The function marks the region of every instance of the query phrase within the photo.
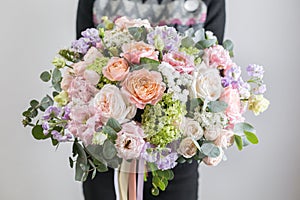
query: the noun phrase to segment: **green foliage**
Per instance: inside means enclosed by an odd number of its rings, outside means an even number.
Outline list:
[[[229,105],[225,102],[221,101],[212,101],[208,103],[208,106],[209,112],[216,113],[225,111],[228,106]]]
[[[40,104],[39,109],[44,112],[48,107],[53,105],[54,103],[53,99],[48,95],[42,99]]]
[[[41,125],[37,125],[33,127],[32,132],[33,137],[38,140],[43,140],[49,138],[49,136],[44,134],[43,131],[43,129]]]
[[[212,158],[215,158],[219,156],[221,152],[220,153],[220,148],[215,145],[216,144],[210,143],[205,143],[203,144],[202,145],[200,151],[205,155]]]
[[[217,43],[216,39],[205,39],[207,40],[202,40],[196,43],[195,46],[196,48],[204,50],[202,49],[204,49],[208,48],[212,46]]]
[[[41,73],[40,78],[42,81],[47,82],[51,80],[51,74],[47,71],[45,71]]]
[[[233,57],[234,53],[233,55],[233,50],[234,46],[232,41],[230,40],[225,40],[223,43],[223,45],[224,49],[228,50],[231,57]]]
[[[158,67],[160,64],[160,62],[159,61],[144,57],[143,56],[140,60],[141,67],[150,70],[158,71]]]
[[[64,49],[60,50],[58,54],[64,58],[68,61],[73,62],[77,62],[80,58],[81,57],[80,54],[75,52],[68,49]]]
[[[156,196],[159,195],[159,190],[163,191],[167,188],[168,184],[168,181],[173,180],[174,176],[174,174],[172,170],[153,170],[152,173],[153,176],[152,181],[152,185],[153,187],[151,191],[152,195]],[[157,168],[154,166],[149,167],[153,169]]]
[[[248,141],[253,144],[258,144],[258,142],[259,142],[257,137],[254,133],[246,131],[244,131],[244,133]]]
[[[122,127],[120,123],[115,119],[113,118],[109,118],[106,124],[106,126],[108,126],[112,128],[115,132],[117,132],[121,131]]]
[[[235,134],[234,136],[235,142],[239,150],[242,150],[243,148],[243,141],[241,136]]]
[[[181,42],[182,47],[188,48],[194,46],[194,40],[190,37],[186,37],[182,39]]]
[[[111,159],[116,156],[117,152],[115,147],[113,143],[109,140],[106,140],[103,145],[103,155],[105,159]]]
[[[83,148],[76,140],[73,145],[73,154],[76,154],[77,156],[75,170],[75,179],[76,181],[80,181],[82,182],[86,180],[89,172],[89,167],[86,153]]]
[[[128,29],[129,33],[133,36],[136,41],[146,41],[147,35],[147,29],[143,26],[141,27],[129,27]]]

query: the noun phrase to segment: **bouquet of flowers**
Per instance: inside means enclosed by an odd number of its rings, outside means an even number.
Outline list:
[[[152,173],[152,195],[158,195],[160,190],[165,190],[173,175],[172,169],[179,163],[197,161],[214,166],[225,159],[225,150],[235,143],[240,151],[245,145],[258,143],[254,127],[245,121],[243,114],[248,110],[252,110],[256,116],[267,109],[269,102],[263,95],[266,89],[263,79],[264,68],[253,63],[247,67],[248,79],[243,80],[241,68],[232,59],[233,44],[228,39],[220,46],[213,33],[205,30],[189,30],[184,33],[177,32],[173,27],[163,26],[152,27],[147,20],[122,17],[113,22],[103,16],[103,22],[99,27],[83,30],[81,38],[73,42],[69,49],[62,49],[53,61],[54,69],[41,73],[40,78],[45,82],[51,81],[53,93],[44,97],[41,101],[34,100],[30,101],[30,106],[23,114],[23,126],[31,126],[33,138],[40,140],[50,139],[53,145],[58,147],[61,142],[73,142],[73,155],[69,158],[71,167],[75,164],[75,180],[85,181],[89,173],[94,177],[97,171],[104,172],[110,167],[123,171],[141,173]]]

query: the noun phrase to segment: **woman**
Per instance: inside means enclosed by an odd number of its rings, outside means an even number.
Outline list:
[[[82,31],[87,28],[96,27],[102,16],[107,16],[111,18],[122,16],[126,16],[134,18],[146,18],[155,25],[160,25],[164,24],[173,26],[179,31],[183,31],[191,27],[195,29],[204,28],[213,32],[218,39],[219,43],[223,41],[225,22],[225,0],[136,0],[79,0],[77,16],[77,38],[79,38]],[[154,197],[151,193],[152,184],[151,183],[151,172],[144,186],[144,200],[169,200],[173,199],[180,200],[196,200],[198,195],[198,163],[194,162],[191,164],[179,164],[173,169],[175,177],[169,184],[165,192],[160,192],[159,197]],[[108,172],[102,173],[98,173],[95,179],[91,180],[89,176],[87,181],[83,183],[83,189],[85,200],[112,200],[116,199],[114,188],[114,173],[111,168]]]

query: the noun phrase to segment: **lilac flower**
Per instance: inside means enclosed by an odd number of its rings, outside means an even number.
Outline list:
[[[257,78],[261,79],[263,78],[264,70],[263,66],[258,65],[254,64],[252,64],[248,66],[246,70],[247,70],[249,76],[253,77],[257,77]]]
[[[152,163],[157,161],[158,156],[158,152],[154,150],[154,145],[152,145],[148,142],[146,142],[141,152],[141,156],[145,161],[150,162]]]
[[[71,48],[75,51],[82,54],[86,54],[86,53],[88,50],[90,46],[89,44],[89,40],[85,38],[81,38],[79,39],[74,41],[72,44]]]
[[[50,127],[48,122],[46,121],[47,122],[43,122],[42,125],[44,135],[47,135],[49,133],[49,129]]]
[[[231,79],[228,77],[223,77],[221,80],[222,85],[224,88],[229,86],[231,83]]]
[[[71,111],[69,107],[65,106],[67,107],[64,107],[64,113],[61,119],[64,120],[70,120],[70,116],[69,116]]]
[[[171,27],[163,26],[159,27],[157,27],[151,32],[147,35],[147,39],[150,45],[155,45],[156,42],[157,44],[157,40],[161,40],[163,42],[164,48],[165,50],[170,51],[177,51],[180,45],[180,38],[175,28]]]
[[[88,28],[90,29],[87,29],[80,34],[84,37],[84,38],[88,40],[88,44],[93,45],[91,46],[96,46],[97,43],[101,42],[101,40],[99,36],[99,31],[97,29],[93,28]]]
[[[264,94],[266,91],[266,85],[264,84],[262,85],[261,85],[255,88],[253,88],[253,93],[257,95],[262,94]]]
[[[57,117],[60,113],[61,110],[57,107],[53,106],[51,106],[47,108],[43,116],[44,121],[45,120],[49,120],[54,117]]]
[[[72,140],[72,135],[70,133],[66,133],[64,136],[59,133],[59,132],[55,130],[54,129],[51,133],[53,137],[53,139],[57,140],[59,142],[65,142],[70,140],[71,138]]]
[[[237,80],[240,78],[242,71],[241,73],[241,69],[239,65],[238,67],[235,63],[231,68],[227,70],[226,75],[228,77],[232,80]]]
[[[177,164],[176,160],[178,159],[178,153],[176,152],[172,152],[164,151],[159,154],[159,157],[157,161],[156,162],[158,169],[162,170],[166,170],[169,169],[174,168]]]

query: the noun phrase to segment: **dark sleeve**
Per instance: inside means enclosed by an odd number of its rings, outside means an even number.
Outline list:
[[[207,6],[207,18],[204,27],[207,30],[211,31],[215,34],[218,39],[218,41],[221,45],[222,43],[224,38],[225,22],[226,18],[225,7],[225,0],[204,0]]]
[[[93,5],[95,0],[79,0],[78,3],[77,13],[76,26],[76,36],[77,40],[81,35],[81,32],[88,28],[90,28],[94,27],[93,18]]]

